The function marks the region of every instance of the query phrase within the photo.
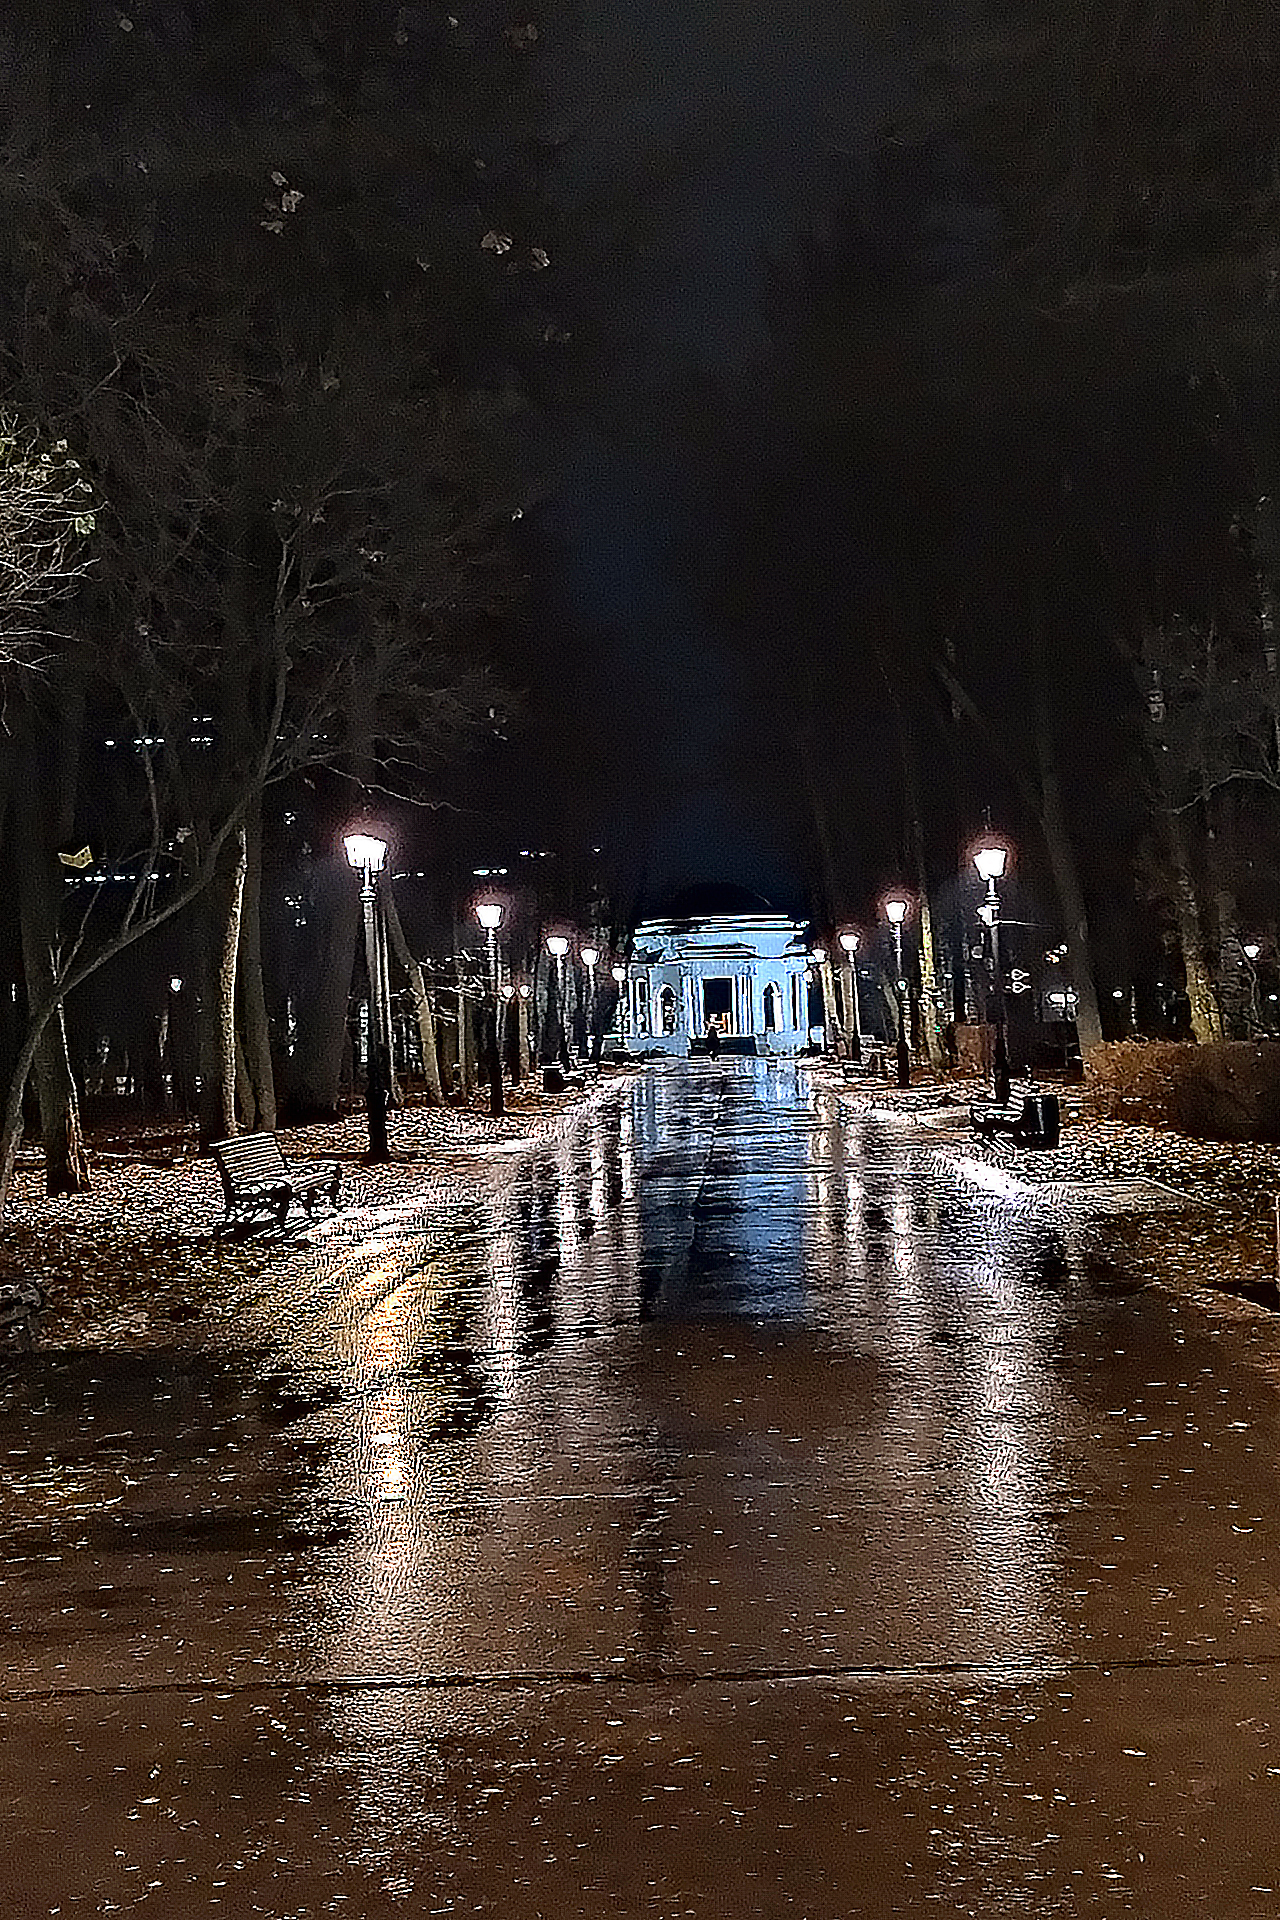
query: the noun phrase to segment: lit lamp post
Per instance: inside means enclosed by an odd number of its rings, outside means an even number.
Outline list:
[[[502,1066],[498,1028],[498,999],[499,969],[497,933],[503,917],[503,905],[496,901],[480,901],[476,907],[476,917],[486,933],[489,959],[489,990],[486,1017],[486,1036],[489,1059],[490,1105],[491,1116],[500,1116],[504,1111]]]
[[[809,949],[811,961],[816,965],[821,985],[823,1008],[823,1052],[828,1053],[835,1051],[838,1028],[835,1013],[833,978],[829,955],[826,947],[818,942]]]
[[[846,956],[846,969],[851,988],[850,1000],[852,1005],[846,1010],[852,1014],[853,1026],[853,1052],[855,1060],[862,1061],[862,1035],[860,1013],[859,991],[857,977],[857,955],[860,943],[860,936],[855,930],[845,930],[839,934],[839,943]]]
[[[500,1061],[509,1059],[513,1085],[521,1079],[521,1069],[517,1050],[513,1049],[510,1037],[512,1030],[510,1022],[511,1009],[514,1002],[516,989],[512,983],[503,980],[499,990],[498,1052]]]
[[[610,971],[617,990],[617,1007],[615,1015],[615,1023],[619,1036],[624,1040],[628,1037],[630,1026],[628,997],[626,991],[628,976],[628,970],[625,964],[619,962],[612,965]]]
[[[517,1077],[521,1077],[530,1061],[529,1020],[529,1012],[533,990],[529,981],[521,981],[517,988],[517,1035],[516,1056],[519,1066]]]
[[[896,1042],[897,1064],[897,1083],[901,1089],[910,1086],[910,1057],[906,1034],[905,1015],[907,984],[904,972],[902,929],[911,905],[904,896],[891,896],[884,902],[884,910],[894,934],[897,977],[896,983],[897,1001],[897,1027]]]
[[[1248,964],[1250,1009],[1251,1020],[1255,1028],[1262,1026],[1259,998],[1259,987],[1257,963],[1261,953],[1261,943],[1256,940],[1250,940],[1243,943],[1242,950]]]
[[[584,1058],[593,1050],[591,1044],[595,1013],[596,969],[601,956],[598,948],[591,943],[580,947],[580,957],[587,970],[588,976],[588,996],[586,1018],[584,1025],[585,1044],[581,1050]]]
[[[384,869],[388,843],[372,835],[354,832],[343,838],[349,865],[360,873],[369,1007],[365,1085],[369,1161],[376,1163],[388,1162],[387,1115],[390,1092],[390,1065],[387,1035],[384,1031],[384,1003],[381,989],[382,975],[377,917],[376,875]]]
[[[499,984],[497,935],[504,913],[503,904],[495,901],[482,901],[476,905],[476,916],[487,937],[489,964],[490,992],[496,997]]]
[[[1000,902],[996,884],[1005,874],[1008,855],[1005,846],[989,841],[978,847],[973,855],[974,866],[987,888],[986,898],[977,911],[989,931],[993,977],[995,1041],[993,1063],[993,1091],[996,1102],[1003,1105],[1010,1098],[1010,1072],[1006,1039],[1006,1017],[1003,972],[999,936]]]
[[[551,1031],[549,1036],[554,1050],[551,1057],[560,1059],[563,1066],[568,1064],[567,1043],[564,1022],[564,990],[565,960],[570,944],[568,938],[562,935],[553,934],[546,937],[546,947],[555,964],[555,971],[552,989],[555,1005],[555,1017],[549,1024]]]

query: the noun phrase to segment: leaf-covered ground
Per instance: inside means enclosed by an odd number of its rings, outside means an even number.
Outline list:
[[[287,1237],[213,1238],[224,1207],[213,1160],[199,1154],[195,1131],[168,1123],[116,1122],[90,1132],[94,1184],[88,1193],[47,1197],[38,1145],[21,1153],[11,1208],[4,1218],[0,1270],[6,1278],[35,1278],[46,1288],[47,1304],[40,1323],[41,1345],[104,1347],[174,1344],[209,1338],[229,1295],[293,1257],[305,1242],[306,1218],[296,1214]],[[344,1206],[375,1207],[409,1201],[432,1190],[460,1207],[483,1197],[509,1170],[511,1152],[561,1133],[590,1101],[607,1096],[619,1076],[607,1069],[588,1092],[546,1096],[531,1082],[508,1091],[506,1115],[491,1119],[484,1095],[465,1107],[409,1106],[389,1118],[392,1161],[383,1167],[366,1164],[367,1137],[362,1109],[335,1123],[282,1131],[281,1142],[286,1159],[339,1158]]]
[[[1019,1182],[1035,1186],[1107,1186],[1116,1182],[1149,1181],[1181,1197],[1187,1204],[1101,1213],[1087,1225],[1089,1254],[1102,1267],[1109,1262],[1128,1283],[1155,1280],[1193,1289],[1205,1287],[1247,1296],[1264,1307],[1279,1308],[1276,1202],[1280,1191],[1280,1144],[1209,1141],[1140,1122],[1101,1117],[1083,1087],[1055,1088],[1062,1103],[1062,1139],[1056,1152],[1025,1152],[1004,1142],[984,1147],[967,1137],[965,1118],[969,1101],[985,1094],[984,1083],[953,1080],[943,1084],[926,1079],[907,1090],[877,1083],[849,1083],[828,1067],[820,1075],[846,1102],[939,1119],[955,1114],[951,1137],[964,1139],[967,1150],[983,1154]]]

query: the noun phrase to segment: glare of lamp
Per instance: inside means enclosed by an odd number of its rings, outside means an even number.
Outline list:
[[[810,951],[811,957],[820,964],[825,961],[827,956],[825,947],[820,944],[816,944],[811,947]]]
[[[170,990],[175,994],[181,991],[183,983],[182,977],[174,975],[170,977],[169,984]]]
[[[620,985],[626,981],[627,977],[627,967],[623,964],[619,963],[613,965],[610,970],[613,980]]]
[[[548,952],[557,960],[562,959],[567,953],[569,949],[569,941],[565,936],[553,934],[546,937],[546,945]]]
[[[600,950],[592,945],[585,945],[580,950],[580,956],[584,965],[589,969],[593,969],[600,958]]]
[[[522,982],[517,989],[519,996],[523,999],[527,1000],[531,997],[532,991],[531,985],[526,982]]]
[[[1254,941],[1250,941],[1243,944],[1243,951],[1245,955],[1249,960],[1254,961],[1259,957],[1261,950],[1260,942]]]
[[[490,901],[481,901],[475,908],[476,916],[482,928],[488,932],[497,931],[503,918],[504,908],[500,902]]]
[[[1008,855],[1005,847],[992,843],[980,847],[973,853],[973,863],[980,877],[989,884],[993,884],[1004,876]]]
[[[380,872],[384,867],[387,851],[387,842],[373,835],[356,832],[343,837],[347,858],[353,869],[364,869],[374,873]]]
[[[848,930],[840,933],[839,938],[840,945],[849,956],[854,955],[858,950],[860,942],[860,936],[856,931]]]
[[[910,903],[906,898],[899,896],[891,896],[884,902],[884,910],[889,923],[895,927],[901,926],[907,917]]]
[[[1122,988],[1113,989],[1112,996],[1114,1000],[1123,1000],[1125,997],[1125,990]]]

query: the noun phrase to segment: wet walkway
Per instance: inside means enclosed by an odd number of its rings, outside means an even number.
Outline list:
[[[243,1305],[250,1342],[242,1353],[38,1354],[3,1377],[5,1669],[0,1696],[0,1895],[15,1914],[660,1916],[970,1914],[1266,1915],[1280,1908],[1280,1614],[1276,1400],[1246,1363],[1241,1336],[1159,1290],[1117,1293],[1079,1261],[1070,1223],[973,1186],[915,1130],[889,1120],[845,1124],[792,1067],[727,1059],[659,1069],[599,1106],[561,1146],[499,1161],[484,1205],[440,1198],[390,1216],[349,1215]]]

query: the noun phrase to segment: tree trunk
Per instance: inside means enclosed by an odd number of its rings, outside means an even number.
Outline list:
[[[241,1109],[244,1125],[250,1130],[276,1131],[277,1109],[263,973],[261,928],[262,808],[260,795],[245,815],[245,865],[236,985],[239,1008],[239,1036],[242,1059]]]
[[[352,979],[360,932],[361,909],[358,884],[345,861],[331,860],[315,868],[309,925],[310,964],[297,1001],[297,1021],[290,1077],[291,1101],[301,1118],[332,1117],[339,1108]]]
[[[894,710],[902,771],[906,833],[919,916],[921,994],[919,1016],[925,1047],[931,1067],[939,1073],[943,1068],[943,1058],[938,1011],[938,993],[929,882],[924,847],[921,795],[914,725],[905,695],[890,666],[890,658],[885,645],[876,646],[881,675]]]
[[[474,1027],[474,1008],[472,999],[463,991],[460,975],[457,993],[459,1079],[463,1096],[469,1098],[477,1084],[477,1058]]]
[[[83,704],[73,694],[59,704],[55,750],[43,738],[29,739],[13,801],[23,962],[29,1007],[37,1007],[53,993],[61,955],[59,922],[64,880],[56,852],[72,831]],[[46,1191],[51,1195],[89,1190],[92,1182],[81,1131],[76,1087],[69,1060],[63,1007],[59,1000],[39,1036],[33,1058],[45,1162]]]
[[[202,1147],[236,1133],[236,979],[246,862],[245,831],[240,825],[223,847],[212,880],[201,900],[202,942],[202,986],[200,1016],[200,1061],[201,1065],[200,1140]]]
[[[1198,1043],[1206,1044],[1223,1038],[1223,1026],[1205,950],[1199,902],[1179,813],[1172,805],[1166,805],[1164,823],[1174,883],[1174,910],[1182,953],[1193,1035]]]
[[[391,948],[408,981],[417,1021],[423,1059],[428,1105],[442,1106],[444,1097],[436,1042],[434,1008],[426,989],[420,963],[411,955],[390,887],[384,893],[387,926]]]
[[[830,955],[824,951],[824,957],[819,964],[823,1003],[824,1027],[824,1051],[834,1052],[843,1035],[836,998],[834,969]]]
[[[1088,917],[1074,846],[1067,824],[1057,759],[1049,686],[1044,610],[1037,604],[1032,606],[1030,626],[1030,651],[1040,803],[1038,814],[1065,928],[1072,981],[1077,1001],[1075,1019],[1082,1056],[1102,1044],[1102,1028]]]

